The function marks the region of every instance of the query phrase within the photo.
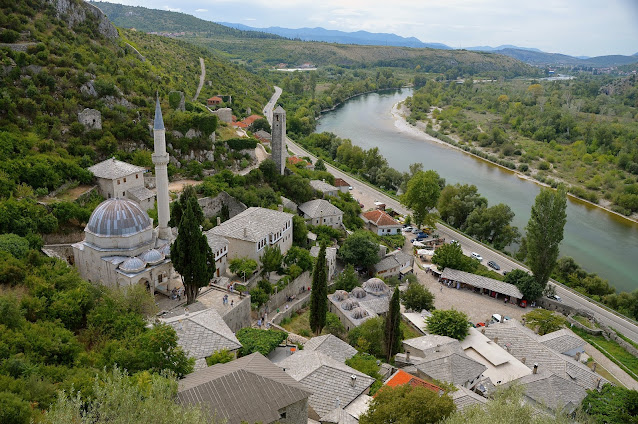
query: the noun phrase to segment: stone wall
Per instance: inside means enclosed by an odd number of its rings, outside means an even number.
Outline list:
[[[306,424],[308,421],[308,397],[287,406],[285,408],[286,417],[277,421],[283,424]]]
[[[95,129],[102,130],[102,121],[101,112],[97,110],[93,109],[85,108],[84,110],[78,113],[78,121],[88,130]]]
[[[42,251],[46,256],[59,259],[65,261],[67,264],[72,265],[74,264],[74,255],[73,251],[72,244],[51,244],[49,245],[45,245],[42,247]]]
[[[221,108],[212,112],[213,114],[217,116],[220,121],[228,123],[232,122],[232,109],[228,108]]]
[[[275,294],[271,295],[268,305],[271,312],[278,308],[283,309],[282,307],[287,303],[287,298],[293,295],[297,297],[305,292],[302,289],[303,287],[308,288],[311,284],[310,272],[306,271],[290,283],[282,290]]]
[[[239,302],[235,304],[233,308],[229,309],[222,317],[224,321],[234,333],[242,328],[251,326],[251,320],[250,316],[251,308],[250,296],[244,296]]]
[[[150,172],[144,174],[144,184],[146,188],[150,189],[154,189],[156,186],[156,177],[152,174]]]
[[[228,206],[230,219],[247,209],[246,205],[236,199],[223,191],[213,198],[207,197],[198,199],[198,202],[201,207],[205,217],[208,218],[219,215],[223,205]]]
[[[72,244],[84,240],[85,231],[76,231],[69,233],[62,233],[42,234],[44,245],[67,244]]]

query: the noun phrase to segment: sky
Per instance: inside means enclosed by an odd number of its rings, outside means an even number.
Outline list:
[[[105,0],[112,2],[187,13],[209,21],[238,23],[261,28],[276,26],[288,28],[319,27],[350,32],[360,30],[393,33],[406,37],[414,36],[424,42],[440,42],[456,48],[476,46],[512,44],[523,47],[535,47],[547,52],[563,53],[575,56],[595,56],[613,54],[631,55],[638,52],[638,0],[407,0],[243,0],[239,2],[235,0]]]

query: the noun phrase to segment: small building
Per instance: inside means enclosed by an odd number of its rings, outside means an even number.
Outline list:
[[[395,276],[397,276],[401,279],[405,275],[413,272],[414,257],[400,250],[389,253],[386,255],[376,264],[372,268],[374,275],[378,275],[384,278]]]
[[[177,398],[180,403],[186,405],[199,405],[227,424],[256,423],[306,424],[308,420],[308,400],[311,392],[305,387],[259,353],[252,354],[224,364],[219,364],[200,370],[188,375],[178,382],[178,391]]]
[[[132,200],[138,203],[144,210],[148,210],[154,206],[155,198],[155,194],[144,186],[144,175],[147,171],[146,168],[134,165],[118,160],[113,157],[88,168],[88,170],[92,172],[96,179],[99,194],[107,199],[114,198],[122,198]]]
[[[396,387],[408,384],[413,387],[423,387],[438,394],[439,393],[443,392],[443,389],[436,385],[419,378],[399,369],[387,380],[385,381],[384,385],[390,387]]]
[[[298,209],[307,224],[315,226],[318,225],[325,225],[334,228],[343,228],[343,213],[340,209],[323,199],[315,199],[299,205]]]
[[[216,106],[220,106],[223,101],[222,97],[214,96],[208,99],[207,100],[207,106],[211,107]]]
[[[331,281],[333,280],[336,272],[337,248],[333,247],[326,247],[326,264],[328,268],[328,280]],[[310,250],[311,256],[315,258],[319,256],[318,255],[320,250],[320,246],[313,246]]]
[[[259,115],[253,114],[243,119],[242,122],[248,127],[250,127],[255,121],[260,119],[264,119],[264,117]]]
[[[308,400],[308,418],[321,421],[329,414],[338,408],[345,409],[360,396],[368,394],[370,387],[375,380],[371,377],[352,368],[322,353],[316,351],[308,352],[304,349],[290,356],[278,363],[292,378],[302,384],[306,389],[312,393]]]
[[[195,358],[195,369],[207,368],[206,358],[218,351],[227,350],[237,356],[237,352],[242,346],[232,331],[214,308],[209,308],[204,310],[163,319],[159,320],[174,328],[178,337],[178,343],[189,357]]]
[[[350,188],[350,184],[344,180],[340,178],[335,178],[334,182],[334,186],[338,188],[341,192],[348,192]]]
[[[253,134],[255,138],[256,138],[261,142],[265,144],[270,144],[272,139],[271,134],[263,130],[259,130]]]
[[[465,288],[476,291],[483,294],[488,294],[496,299],[505,298],[511,303],[517,304],[523,297],[522,293],[515,285],[494,279],[473,274],[462,271],[449,268],[445,268],[438,280],[442,283],[449,283],[458,289]]]
[[[405,353],[406,362],[408,363],[412,360],[419,360],[416,358],[424,358],[431,354],[439,351],[443,346],[457,352],[462,352],[463,350],[458,340],[445,336],[430,334],[424,336],[420,337],[403,340],[403,349]]]
[[[356,287],[349,293],[343,290],[337,290],[334,294],[328,296],[329,304],[329,311],[337,315],[347,331],[360,325],[368,319],[374,317],[381,316],[385,316],[389,309],[389,305],[392,292],[384,282],[378,278],[372,278],[363,283],[362,287]]]
[[[517,380],[515,384],[521,384],[524,388],[524,399],[535,406],[545,408],[555,412],[562,412],[566,414],[572,414],[587,395],[587,391],[581,386],[572,380],[560,377],[548,371],[533,373]]]
[[[328,356],[337,361],[345,363],[346,360],[351,358],[358,352],[355,348],[332,334],[311,338],[304,346],[304,352],[311,352],[316,351]]]
[[[310,184],[312,188],[322,193],[323,197],[332,196],[338,196],[338,189],[334,186],[325,182],[325,180],[310,180]]]
[[[383,210],[372,210],[361,214],[362,219],[363,219],[367,229],[375,233],[380,236],[401,234],[402,225]]]
[[[487,403],[487,399],[468,389],[462,386],[456,385],[456,391],[450,394],[458,410],[462,410],[470,406],[478,404],[483,405]]]
[[[210,246],[215,258],[215,268],[216,266],[215,276],[218,277],[222,276],[226,274],[227,265],[228,261],[228,250],[229,242],[226,238],[213,234],[208,230],[205,234],[207,238],[208,245]]]
[[[229,242],[228,251],[228,259],[248,257],[259,262],[266,246],[278,245],[284,255],[292,245],[292,214],[283,212],[283,207],[278,211],[257,207],[251,207],[217,226],[211,229],[208,233],[226,238]]]
[[[581,354],[585,352],[585,341],[569,329],[565,328],[539,337],[538,341],[544,345],[556,351],[573,358],[579,359]]]

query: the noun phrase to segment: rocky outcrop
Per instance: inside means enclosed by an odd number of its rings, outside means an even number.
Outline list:
[[[111,23],[105,14],[97,7],[89,3],[79,0],[45,0],[55,9],[57,17],[63,20],[71,27],[84,22],[91,16],[95,17],[98,27],[98,32],[106,38],[115,39],[119,37],[117,30]]]
[[[97,110],[93,109],[86,108],[78,114],[78,121],[83,124],[85,128],[90,130],[95,129],[102,130],[102,125],[101,112]]]

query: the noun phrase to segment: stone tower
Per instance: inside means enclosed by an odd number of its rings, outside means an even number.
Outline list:
[[[272,138],[271,142],[272,158],[276,165],[280,175],[284,174],[287,155],[286,144],[286,112],[280,105],[273,111],[272,124]]]
[[[171,231],[168,224],[170,218],[169,201],[168,182],[167,165],[169,162],[169,156],[166,150],[165,131],[159,99],[157,96],[154,123],[154,152],[152,156],[152,161],[155,166],[156,184],[157,192],[158,224],[158,239],[171,241]]]

